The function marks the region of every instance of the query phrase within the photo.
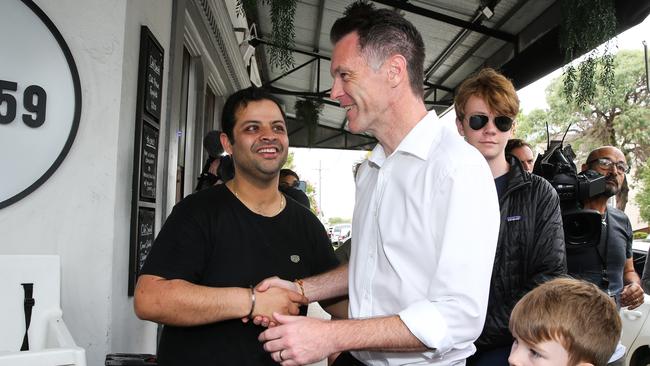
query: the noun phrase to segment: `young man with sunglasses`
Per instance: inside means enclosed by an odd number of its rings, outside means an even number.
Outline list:
[[[484,69],[462,83],[455,97],[456,122],[459,133],[485,157],[492,172],[499,199],[501,219],[497,248],[492,275],[486,320],[481,336],[476,342],[477,353],[467,361],[467,365],[506,365],[513,339],[508,327],[509,317],[514,306],[521,297],[541,283],[566,273],[564,238],[558,195],[550,184],[541,177],[526,172],[517,158],[505,154],[506,144],[513,134],[514,118],[519,110],[519,101],[512,83],[501,74],[491,69]]]
[[[603,146],[592,151],[582,166],[582,171],[593,170],[606,177],[606,186],[604,192],[583,202],[583,208],[596,210],[601,213],[604,237],[597,246],[582,249],[577,253],[571,252],[567,258],[570,275],[593,283],[615,299],[617,305],[633,309],[643,304],[644,294],[639,276],[635,271],[632,255],[632,243],[633,239],[630,221],[624,212],[607,204],[609,198],[616,195],[621,189],[624,183],[626,173],[630,172],[624,155],[618,148],[611,146]],[[609,365],[623,365],[623,352],[615,352],[614,361]]]

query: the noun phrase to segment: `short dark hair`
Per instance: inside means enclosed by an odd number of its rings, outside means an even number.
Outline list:
[[[335,44],[348,34],[355,32],[359,35],[359,47],[361,53],[372,68],[377,69],[376,63],[382,63],[389,57],[396,54],[404,56],[407,61],[407,68],[411,89],[416,96],[423,97],[423,68],[425,53],[425,47],[421,35],[414,25],[397,12],[389,9],[375,9],[374,6],[364,1],[358,1],[345,8],[344,17],[337,19],[331,29],[330,36],[331,42]]]
[[[533,150],[530,144],[525,141],[521,139],[509,139],[506,145],[505,150],[505,154],[511,154],[512,150],[526,146],[527,147],[532,151],[534,151]]]
[[[287,168],[284,168],[280,170],[279,177],[281,178],[287,176],[292,176],[296,178],[298,180],[300,180],[299,175],[298,177],[297,173],[292,170]]]
[[[241,108],[245,108],[249,102],[265,100],[271,101],[277,105],[286,123],[286,115],[281,105],[280,100],[266,90],[261,88],[258,88],[253,86],[236,92],[229,96],[222,110],[222,132],[226,134],[230,142],[234,144],[234,136],[233,131],[236,121],[236,114]]]

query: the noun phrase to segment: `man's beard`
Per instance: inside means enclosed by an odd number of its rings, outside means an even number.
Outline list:
[[[616,195],[620,191],[620,187],[618,186],[618,182],[616,181],[616,177],[610,176],[608,175],[606,179],[605,191],[601,194],[604,196],[609,198]],[[611,182],[614,184],[607,184]]]

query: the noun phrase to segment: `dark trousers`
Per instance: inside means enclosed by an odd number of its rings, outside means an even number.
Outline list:
[[[492,349],[487,351],[479,352],[467,359],[466,364],[468,366],[509,366],[508,359],[511,350],[511,346]]]
[[[336,359],[332,365],[330,366],[364,366],[364,364],[358,360],[353,357],[349,352],[342,352]]]

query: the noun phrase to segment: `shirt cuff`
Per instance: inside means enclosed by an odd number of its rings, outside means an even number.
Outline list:
[[[451,349],[453,345],[448,334],[448,327],[445,320],[434,304],[428,300],[422,300],[412,304],[398,314],[411,333],[420,340],[423,344],[429,348],[435,349],[437,354],[445,353]]]

